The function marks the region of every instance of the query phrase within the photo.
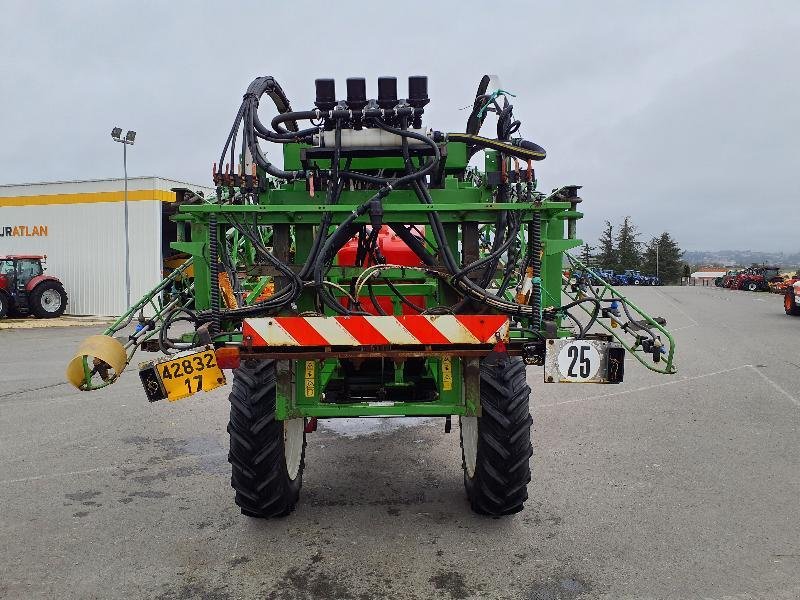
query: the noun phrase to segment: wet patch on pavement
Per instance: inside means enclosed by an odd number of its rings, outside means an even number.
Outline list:
[[[533,585],[527,597],[527,600],[572,600],[580,598],[591,591],[591,587],[586,581],[574,576],[558,576],[541,583],[537,583]]]
[[[456,571],[450,570],[446,571],[440,571],[429,579],[435,589],[441,592],[446,592],[449,596],[455,600],[464,600],[472,596],[475,592],[468,587],[462,574]]]

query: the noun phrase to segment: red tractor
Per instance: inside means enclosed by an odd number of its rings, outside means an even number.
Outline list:
[[[733,289],[745,290],[753,292],[760,291],[768,291],[770,282],[779,278],[778,273],[781,268],[777,267],[760,266],[762,267],[752,267],[745,270],[738,274],[732,281],[730,287]]]
[[[40,318],[52,318],[61,316],[66,309],[68,298],[62,283],[55,277],[44,274],[43,260],[47,257],[40,255],[0,255],[0,319],[8,315],[21,316],[32,314]]]

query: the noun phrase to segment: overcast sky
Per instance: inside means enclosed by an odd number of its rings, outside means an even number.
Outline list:
[[[523,122],[521,134],[547,148],[548,158],[537,168],[542,190],[573,182],[584,186],[582,237],[594,244],[605,218],[615,222],[629,214],[647,238],[668,229],[685,249],[800,250],[800,1],[643,2],[298,2],[39,2],[3,0],[0,27],[0,183],[115,177],[122,174],[122,148],[109,138],[112,126],[135,129],[139,135],[129,157],[130,175],[157,175],[209,185],[211,170],[247,86],[256,75],[275,75],[298,110],[312,106],[314,77],[333,76],[343,91],[346,76],[366,76],[373,96],[378,75],[398,75],[402,96],[408,74],[428,74],[431,100],[425,124],[440,130],[463,131],[478,80],[485,73],[496,73],[515,97],[515,113]],[[263,102],[262,120],[271,116],[269,102]]]

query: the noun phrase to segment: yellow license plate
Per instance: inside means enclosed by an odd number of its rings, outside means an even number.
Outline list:
[[[165,390],[168,400],[175,401],[188,397],[200,391],[208,391],[224,385],[226,381],[222,370],[218,367],[213,349],[176,358],[156,365],[156,370]]]

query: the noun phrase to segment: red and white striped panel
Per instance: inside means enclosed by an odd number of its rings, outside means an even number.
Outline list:
[[[243,337],[255,347],[264,346],[362,346],[465,344],[470,345],[493,344],[509,340],[509,318],[501,315],[402,315],[398,316],[341,316],[319,317],[278,317],[245,319],[243,325]]]

